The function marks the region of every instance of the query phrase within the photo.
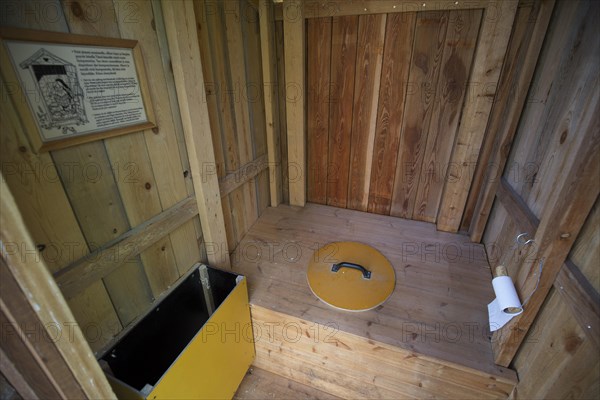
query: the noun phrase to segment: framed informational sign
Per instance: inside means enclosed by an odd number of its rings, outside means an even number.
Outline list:
[[[34,150],[46,151],[154,127],[154,116],[149,94],[143,61],[137,41],[49,32],[4,28],[0,30],[3,97],[9,97],[20,115]]]

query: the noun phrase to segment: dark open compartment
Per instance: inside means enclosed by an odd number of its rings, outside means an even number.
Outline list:
[[[209,314],[200,277],[200,272],[197,268],[184,280],[127,334],[122,339],[106,352],[102,359],[107,362],[116,378],[139,391],[147,384],[154,386],[209,319]],[[236,285],[236,275],[224,271],[208,268],[208,274],[213,296],[215,309],[223,302]]]

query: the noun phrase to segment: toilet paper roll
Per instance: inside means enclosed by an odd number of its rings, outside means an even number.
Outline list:
[[[515,289],[512,279],[508,276],[498,276],[492,280],[492,283],[496,297],[488,306],[490,329],[492,332],[501,328],[515,316],[520,314],[524,311]]]
[[[517,315],[522,313],[523,309],[517,293],[511,278],[508,276],[498,276],[493,279],[492,282],[493,287],[499,307],[503,313]]]

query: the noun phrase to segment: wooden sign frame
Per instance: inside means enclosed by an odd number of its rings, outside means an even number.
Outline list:
[[[33,150],[37,152],[54,150],[124,134],[155,128],[155,116],[152,104],[141,50],[136,40],[131,40],[12,28],[0,28],[0,66],[2,73],[2,101],[12,101],[24,127]],[[78,48],[89,47],[93,51],[100,49],[130,49],[137,80],[136,97],[142,100],[145,117],[135,121],[133,117],[134,112],[126,109],[132,121],[121,126],[116,122],[107,125],[105,129],[94,119],[91,131],[77,133],[73,125],[91,124],[86,112],[90,106],[84,104],[85,94],[77,81],[77,97],[73,95],[74,90],[66,85],[63,79],[55,79],[56,82],[47,83],[43,92],[39,83],[40,77],[36,83],[38,107],[41,99],[45,101],[50,83],[57,86],[57,91],[63,90],[62,99],[52,103],[53,111],[62,106],[64,112],[59,114],[70,120],[62,126],[57,122],[48,123],[50,112],[45,113],[46,118],[44,128],[53,129],[56,136],[56,129],[61,129],[64,136],[45,138],[42,131],[41,112],[34,110],[30,97],[32,89],[24,90],[23,84],[6,41],[17,42],[21,41],[28,45],[71,45]],[[71,64],[67,64],[69,78],[84,80],[76,67]],[[52,59],[63,60],[47,52],[42,54],[46,63],[51,63]],[[64,66],[44,65],[48,71],[55,71],[57,67],[62,71],[66,71]],[[21,61],[21,68],[27,68]],[[142,111],[138,111],[139,114],[143,117]],[[108,116],[111,111],[105,111]],[[41,49],[37,54],[45,50]]]

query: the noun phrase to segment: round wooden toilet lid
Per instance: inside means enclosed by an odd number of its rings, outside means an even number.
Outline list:
[[[351,311],[364,311],[372,309],[384,303],[393,292],[395,285],[395,273],[393,267],[384,255],[374,248],[366,244],[355,242],[332,242],[315,251],[309,263],[307,271],[307,278],[309,286],[314,294],[325,303],[336,308]]]

